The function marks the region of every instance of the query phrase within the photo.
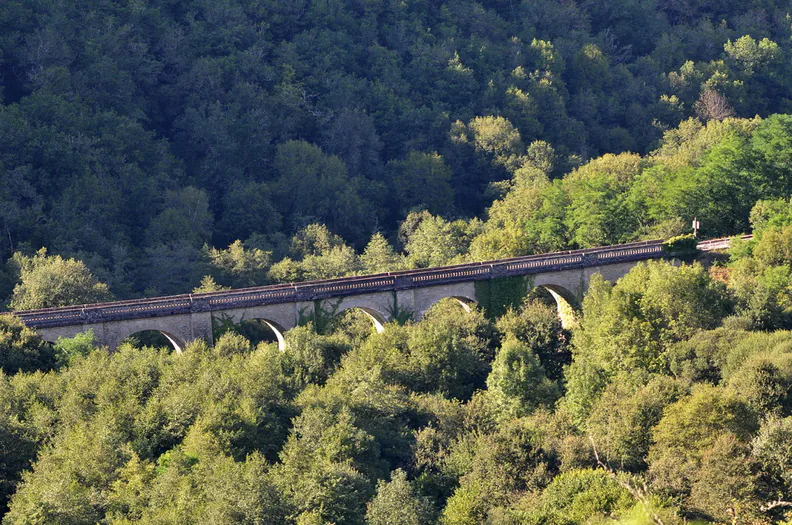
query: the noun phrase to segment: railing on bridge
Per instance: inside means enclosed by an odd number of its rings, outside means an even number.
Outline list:
[[[567,251],[451,266],[289,284],[284,284],[199,294],[188,294],[66,307],[24,311],[14,313],[30,327],[48,327],[94,323],[117,320],[185,314],[271,304],[318,300],[342,296],[434,286],[459,282],[483,280],[600,266],[606,264],[662,258],[666,256],[660,239],[605,247]],[[728,248],[729,239],[715,239],[699,243],[698,248],[704,251]]]

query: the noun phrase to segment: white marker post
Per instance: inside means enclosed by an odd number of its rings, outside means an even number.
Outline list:
[[[693,231],[694,237],[698,237],[698,231],[700,228],[700,221],[699,221],[694,217],[692,224]]]

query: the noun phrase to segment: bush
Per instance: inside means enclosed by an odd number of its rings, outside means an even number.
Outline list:
[[[24,325],[18,318],[11,316],[0,316],[0,367],[6,374],[13,375],[19,371],[50,370],[55,366],[55,354],[50,344],[45,341],[33,330]]]
[[[84,356],[91,352],[95,347],[95,336],[93,330],[89,329],[70,338],[59,337],[54,345],[54,349],[56,353],[56,358],[60,366],[69,366],[75,358],[79,356]]]
[[[607,517],[626,513],[633,507],[634,500],[623,486],[603,470],[580,469],[567,472],[556,477],[543,492],[536,508],[529,512],[527,523],[544,523],[550,525],[565,525],[573,523],[595,523]]]
[[[699,243],[693,234],[686,234],[673,237],[665,241],[662,246],[665,253],[671,256],[689,258],[695,256],[698,251],[697,244]]]

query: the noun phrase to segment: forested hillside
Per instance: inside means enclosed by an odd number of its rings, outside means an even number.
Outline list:
[[[754,233],[722,254],[677,253],[685,264],[642,263],[615,284],[594,276],[584,301],[562,326],[554,300],[541,289],[515,290],[514,309],[464,311],[452,301],[438,304],[418,322],[405,310],[379,334],[356,312],[310,321],[287,332],[285,350],[268,341],[262,324],[216,322],[213,344],[194,340],[180,353],[153,346],[144,332],[115,350],[97,347],[92,331],[50,344],[11,315],[0,316],[0,512],[3,524],[572,525],[792,524],[792,3],[775,0],[512,0],[431,2],[415,0],[0,0],[0,303],[13,310],[382,272],[660,238],[684,249],[694,216],[706,237]]]
[[[11,317],[0,319],[0,504],[9,506],[2,523],[92,523],[359,525],[517,525],[737,523],[759,525],[792,524],[792,250],[792,204],[781,200],[761,202],[751,213],[758,239],[733,248],[728,264],[706,269],[698,263],[679,267],[663,261],[640,264],[615,285],[594,277],[576,327],[563,329],[553,302],[534,290],[520,306],[493,320],[482,309],[466,312],[452,300],[437,304],[420,322],[390,323],[382,334],[373,331],[369,320],[349,313],[322,326],[308,324],[287,332],[285,352],[272,343],[252,343],[229,325],[212,346],[196,341],[179,354],[130,341],[114,352],[94,348],[91,332],[50,345]]]
[[[253,254],[257,282],[295,278],[294,273],[268,275],[269,265],[288,256],[295,260],[316,254],[296,249],[289,237],[313,223],[323,224],[359,252],[380,231],[399,252],[407,245],[420,217],[404,222],[411,211],[423,210],[449,221],[477,217],[514,182],[519,186],[557,178],[603,154],[629,152],[644,156],[658,147],[664,133],[672,133],[671,148],[693,132],[687,118],[716,122],[730,116],[751,118],[790,111],[792,32],[788,2],[772,0],[686,2],[671,0],[568,1],[540,0],[476,2],[255,0],[99,1],[3,0],[0,13],[0,259],[18,252],[29,258],[43,245],[52,254],[83,261],[117,298],[188,291],[207,274],[225,286],[243,283],[223,274],[234,255],[217,254],[239,239]],[[744,228],[752,194],[730,209],[712,210],[713,202],[675,202],[688,196],[685,184],[668,191],[636,224],[612,215],[604,232],[581,225],[591,214],[611,214],[585,202],[584,185],[604,198],[651,165],[645,191],[657,196],[659,177],[691,184],[688,175],[708,148],[720,146],[701,178],[731,162],[734,170],[754,170],[755,152],[745,148],[755,124],[734,125],[736,136],[710,137],[674,158],[608,157],[583,169],[575,188],[543,197],[546,207],[566,206],[571,212],[560,218],[547,209],[532,240],[499,238],[486,226],[482,253],[582,246],[667,232],[650,227],[669,218],[688,223],[690,213],[711,214],[703,223],[710,233],[735,233]],[[516,196],[490,212],[493,226],[509,220]],[[480,222],[449,226],[464,242],[480,234]],[[7,297],[20,277],[19,264],[9,266],[2,294]],[[772,131],[755,140],[762,156],[775,154]],[[781,190],[759,184],[753,192],[765,198]],[[414,264],[434,264],[433,257],[417,256]],[[720,186],[701,198],[719,197]]]

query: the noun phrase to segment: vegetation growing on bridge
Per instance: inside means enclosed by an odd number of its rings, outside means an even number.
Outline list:
[[[342,299],[334,300],[315,300],[310,307],[304,308],[300,310],[298,324],[302,326],[312,324],[317,333],[324,333],[331,328],[333,321],[337,314]]]
[[[495,319],[503,315],[508,309],[517,307],[521,304],[532,287],[530,277],[522,277],[518,276],[481,281],[475,281],[475,298],[490,318]]]
[[[671,256],[688,259],[692,259],[698,252],[697,246],[698,240],[693,234],[688,234],[684,235],[679,235],[666,240],[663,244],[663,250]]]

